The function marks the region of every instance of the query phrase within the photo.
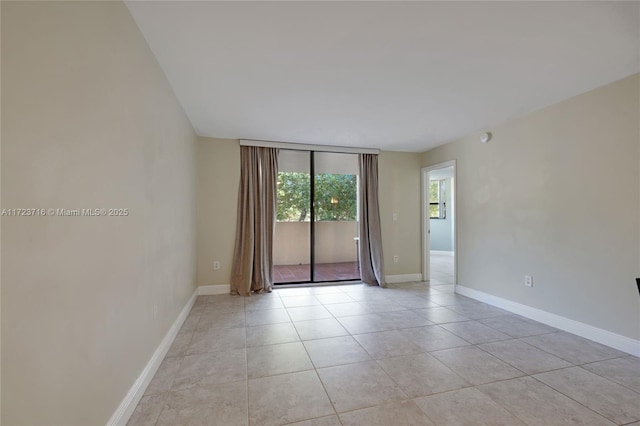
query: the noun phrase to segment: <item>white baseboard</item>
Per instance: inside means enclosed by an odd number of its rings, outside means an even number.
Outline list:
[[[398,283],[418,281],[422,281],[422,274],[417,273],[419,274],[414,274],[392,275],[386,275],[385,278],[386,283]]]
[[[196,289],[191,297],[176,319],[147,364],[114,413],[107,423],[107,426],[122,426],[126,425],[156,372],[165,357],[182,325],[187,317],[198,295],[198,289]]]
[[[594,341],[613,348],[636,356],[640,356],[640,341],[602,329],[552,313],[528,306],[461,285],[455,285],[455,291],[456,293],[481,301],[488,304],[545,324]]]
[[[215,285],[203,285],[198,287],[198,295],[207,295],[230,294],[230,284],[219,284]]]
[[[444,251],[436,250],[432,250],[431,249],[430,254],[437,255],[449,256],[453,257],[454,255],[454,251]]]

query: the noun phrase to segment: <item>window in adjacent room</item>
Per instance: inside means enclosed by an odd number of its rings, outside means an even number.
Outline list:
[[[446,219],[446,180],[431,180],[429,184],[429,203],[430,219]]]

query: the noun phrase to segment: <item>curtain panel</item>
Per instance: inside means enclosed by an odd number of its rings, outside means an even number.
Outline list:
[[[359,154],[359,203],[360,207],[359,236],[360,240],[359,251],[360,268],[362,281],[369,285],[377,285],[381,287],[386,287],[384,272],[378,193],[378,154]]]
[[[248,146],[241,146],[241,174],[238,201],[238,215],[232,271],[231,284],[231,294],[239,294],[245,296],[250,296],[252,292],[271,292],[273,285],[273,239],[275,226],[276,212],[278,154],[279,150],[275,148]]]

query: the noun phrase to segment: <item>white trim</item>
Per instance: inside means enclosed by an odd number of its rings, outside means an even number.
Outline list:
[[[377,154],[381,153],[379,149],[366,148],[346,147],[323,145],[319,145],[303,144],[283,142],[254,140],[240,139],[240,146],[252,146],[267,147],[284,149],[310,151],[325,152],[348,153],[360,154],[358,153]]]
[[[114,425],[126,425],[160,365],[164,359],[182,325],[187,317],[195,301],[198,294],[198,289],[195,289],[191,297],[176,319],[155,351],[147,364],[107,423],[108,426]]]
[[[636,356],[640,356],[640,341],[558,315],[499,297],[474,289],[459,285],[455,285],[455,292],[522,316],[591,340],[613,348]]]
[[[426,183],[429,179],[429,171],[422,167],[421,172],[421,212],[420,221],[421,225],[422,267],[422,281],[430,281],[430,259],[428,255],[430,252],[430,240],[429,236],[430,230],[430,226],[429,211],[426,206],[429,199],[428,190],[430,189]]]
[[[455,252],[453,251],[446,251],[434,250],[430,250],[431,255],[432,254],[445,256],[449,256],[453,257]]]
[[[448,161],[421,168],[421,229],[422,251],[422,274],[421,281],[430,281],[430,263],[429,259],[430,251],[430,220],[428,214],[427,206],[429,198],[428,193],[428,188],[429,172],[440,169],[449,167],[453,167],[451,211],[453,215],[453,240],[454,244],[453,248],[454,264],[454,283],[457,283],[457,249],[458,245],[457,236],[458,223],[457,204],[457,192],[456,188],[457,182],[457,163],[455,159]]]
[[[230,284],[218,284],[216,285],[204,285],[198,287],[198,295],[209,295],[230,294]]]
[[[391,275],[386,275],[384,280],[388,283],[397,283],[412,282],[416,282],[421,281],[422,276],[419,272],[415,274]]]

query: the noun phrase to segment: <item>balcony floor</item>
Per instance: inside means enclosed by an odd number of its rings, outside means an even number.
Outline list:
[[[360,279],[360,274],[358,262],[344,262],[340,263],[327,263],[315,265],[315,282],[330,281],[335,281],[355,279]],[[274,283],[280,283],[310,281],[310,264],[304,264],[302,265],[274,265]]]

